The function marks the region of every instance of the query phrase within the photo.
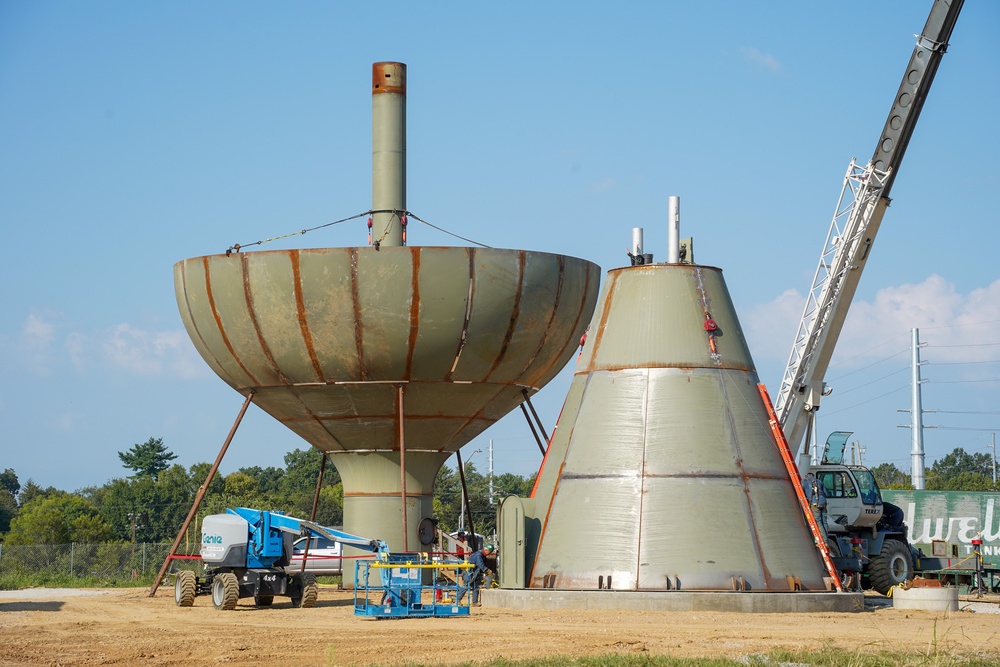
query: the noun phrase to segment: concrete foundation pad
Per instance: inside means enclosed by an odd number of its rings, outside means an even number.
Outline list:
[[[524,610],[581,609],[660,611],[708,611],[758,613],[859,612],[864,610],[864,594],[860,592],[784,592],[664,591],[660,592],[638,591],[565,591],[549,589],[490,589],[481,591],[480,598],[483,607],[503,608]]]

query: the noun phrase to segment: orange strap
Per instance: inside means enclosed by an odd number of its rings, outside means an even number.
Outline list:
[[[840,578],[832,561],[826,542],[811,510],[802,488],[798,469],[793,459],[790,449],[775,412],[769,395],[764,384],[759,382],[758,388],[768,413],[769,421],[776,443],[781,454],[803,513],[809,526],[824,563],[831,577],[838,592],[844,591]]]

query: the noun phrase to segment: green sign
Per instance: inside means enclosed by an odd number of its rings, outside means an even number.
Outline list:
[[[936,542],[939,548],[945,548],[949,557],[957,548],[957,555],[964,558],[973,552],[973,539],[981,539],[983,559],[994,562],[1000,561],[1000,492],[918,491],[883,490],[882,494],[885,501],[900,507],[904,513],[909,532],[908,539],[916,547],[931,555],[931,548]]]

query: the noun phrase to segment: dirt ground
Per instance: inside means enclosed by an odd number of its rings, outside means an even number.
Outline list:
[[[681,657],[726,656],[735,658],[768,652],[778,647],[816,649],[832,646],[867,652],[910,651],[1000,657],[1000,616],[993,611],[997,603],[970,605],[980,611],[939,612],[895,610],[881,599],[872,600],[866,611],[857,613],[773,614],[575,611],[535,612],[474,608],[470,618],[373,620],[354,616],[351,593],[323,587],[316,608],[298,610],[279,597],[272,608],[254,608],[252,600],[241,600],[234,612],[215,611],[209,597],[198,597],[193,608],[176,608],[172,588],[164,588],[152,599],[145,589],[78,591],[59,589],[31,589],[0,594],[0,665],[180,665],[203,664],[274,665],[387,665],[408,663],[453,664],[491,659],[635,653]]]

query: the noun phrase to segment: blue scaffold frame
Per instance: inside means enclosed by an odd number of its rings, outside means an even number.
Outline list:
[[[465,571],[472,567],[468,562],[456,560],[433,560],[426,554],[404,553],[390,553],[384,558],[377,560],[360,560],[356,562],[354,598],[354,615],[376,618],[411,617],[454,617],[470,615],[471,595],[466,596],[469,587],[462,583]],[[430,583],[424,583],[424,579],[430,579]],[[462,603],[458,601],[459,596],[463,597]]]

